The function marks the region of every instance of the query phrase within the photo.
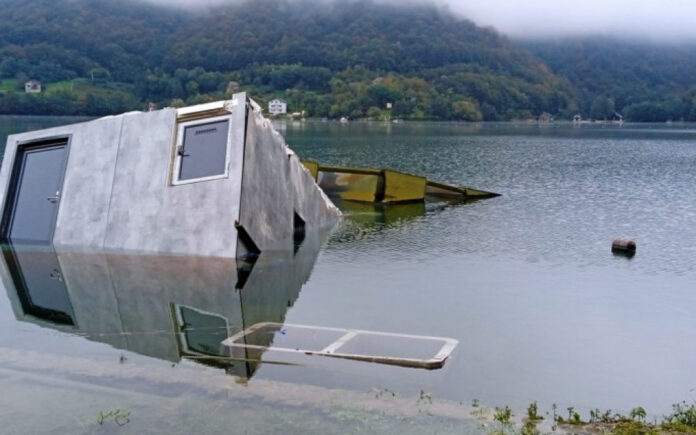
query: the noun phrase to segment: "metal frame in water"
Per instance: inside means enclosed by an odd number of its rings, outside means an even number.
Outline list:
[[[221,342],[225,346],[250,349],[266,350],[322,356],[354,360],[406,367],[426,369],[430,370],[442,368],[453,351],[458,344],[458,340],[450,338],[414,335],[350,329],[293,324],[286,324],[270,322],[262,322],[251,326]],[[337,351],[349,342],[359,336],[372,336],[441,342],[443,343],[437,352],[429,358],[414,358],[352,353],[342,353]],[[246,343],[245,339],[254,333],[266,329],[277,331],[289,328],[298,328],[308,330],[342,333],[339,337],[326,346],[320,349],[308,349],[255,345]]]

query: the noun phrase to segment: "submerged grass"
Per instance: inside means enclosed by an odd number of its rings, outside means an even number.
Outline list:
[[[523,425],[521,429],[521,434],[526,435],[535,435],[540,434],[538,427],[539,423],[545,420],[543,416],[539,415],[538,406],[537,402],[532,402],[527,409],[527,416],[523,422]]]
[[[506,425],[511,423],[511,419],[513,415],[510,407],[506,406],[503,408],[495,408],[494,420],[502,424]]]
[[[491,418],[497,425],[488,433],[497,434],[518,433],[524,435],[538,435],[542,433],[604,434],[627,435],[688,434],[696,434],[696,402],[692,403],[683,402],[673,405],[672,413],[661,418],[649,421],[646,409],[640,406],[632,409],[626,415],[609,410],[603,411],[596,409],[589,411],[589,419],[584,419],[581,413],[573,407],[568,407],[562,416],[558,411],[557,405],[553,404],[551,412],[546,414],[552,416],[551,421],[542,427],[546,419],[540,414],[537,402],[533,402],[528,406],[525,418],[516,423],[513,419],[514,415],[510,407],[495,407]],[[477,400],[475,408],[478,416],[485,415]]]
[[[118,408],[116,409],[108,410],[99,412],[96,420],[99,425],[103,425],[108,422],[114,422],[119,426],[123,426],[130,422],[130,418],[131,412],[123,409]]]

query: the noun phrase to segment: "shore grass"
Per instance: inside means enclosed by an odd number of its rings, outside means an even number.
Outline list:
[[[18,84],[16,79],[2,79],[4,80],[0,80],[0,92],[15,91],[17,88]]]
[[[650,419],[646,410],[640,406],[632,409],[626,414],[604,410],[594,409],[585,417],[573,407],[569,407],[561,413],[556,405],[552,406],[551,412],[547,413],[548,419],[541,415],[536,402],[532,402],[528,407],[526,414],[523,418],[516,420],[509,406],[495,407],[489,415],[495,425],[488,433],[497,434],[539,435],[544,433],[599,434],[630,435],[687,434],[696,434],[696,402],[692,403],[682,402],[673,405],[671,413],[660,418],[654,417]],[[480,409],[477,401],[475,416],[481,416],[486,413]]]

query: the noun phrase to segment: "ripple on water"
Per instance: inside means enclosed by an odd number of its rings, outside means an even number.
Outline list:
[[[419,260],[426,255],[471,254],[490,256],[502,260],[507,258],[589,266],[615,266],[619,264],[649,273],[689,274],[696,270],[692,259],[696,251],[696,148],[693,141],[695,131],[689,128],[649,130],[645,128],[576,130],[569,127],[540,131],[535,127],[486,126],[480,127],[435,124],[428,126],[384,126],[377,124],[349,126],[351,134],[331,135],[334,126],[319,125],[319,136],[312,135],[312,126],[300,132],[287,131],[288,141],[302,156],[329,163],[393,168],[425,174],[434,179],[477,187],[502,193],[502,198],[431,212],[401,225],[376,224],[369,227],[348,223],[334,236],[330,247],[340,242],[353,241],[353,245],[342,244],[338,257],[348,259],[366,248],[397,261]],[[631,262],[618,263],[608,254],[611,240],[618,237],[634,238],[639,244],[638,254]]]

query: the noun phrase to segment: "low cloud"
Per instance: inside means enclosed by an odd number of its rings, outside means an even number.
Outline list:
[[[522,1],[502,0],[452,0],[448,2],[453,9],[465,15],[481,25],[490,25],[507,34],[517,37],[543,37],[597,34],[632,37],[675,40],[696,38],[696,1],[690,0],[579,0],[575,1],[531,0]]]
[[[607,35],[659,40],[696,40],[696,1],[690,0],[508,0],[420,0],[424,2],[447,6],[452,10],[472,20],[480,25],[491,26],[504,33],[516,38],[531,38],[586,35]],[[204,7],[241,1],[243,0],[148,0],[155,3],[183,7]],[[314,0],[318,2],[337,1],[355,1],[353,0]],[[376,0],[399,4],[403,3],[395,0]]]

